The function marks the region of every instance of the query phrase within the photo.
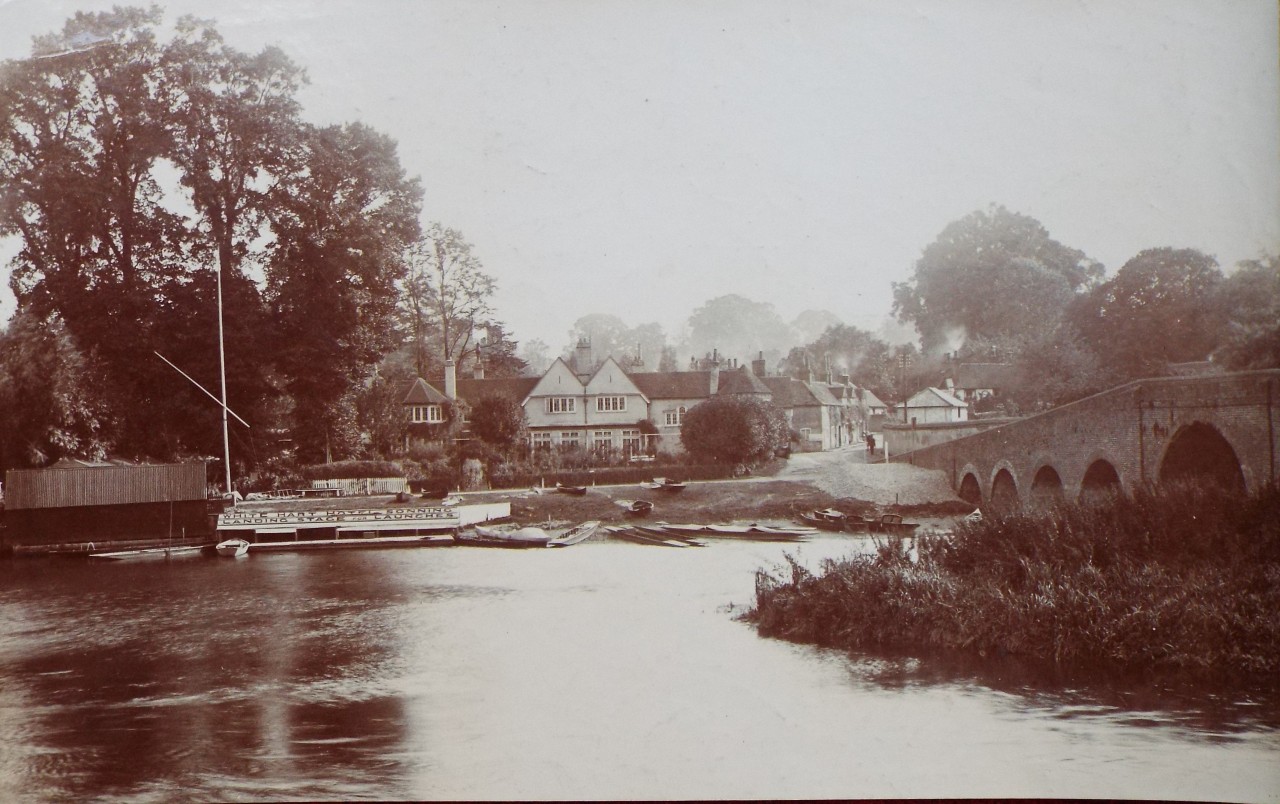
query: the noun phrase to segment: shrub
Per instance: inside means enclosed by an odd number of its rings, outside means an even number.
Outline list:
[[[787,444],[789,432],[784,413],[773,404],[754,397],[742,396],[712,397],[695,406],[686,413],[681,430],[681,440],[686,450],[693,455],[713,461],[731,463],[748,463],[772,457],[779,448]]]
[[[526,441],[528,436],[528,429],[523,409],[518,401],[506,396],[491,396],[480,399],[475,405],[470,415],[471,432],[478,438],[492,445],[507,449]]]
[[[959,525],[952,536],[919,536],[916,562],[902,560],[899,547],[885,544],[878,553],[828,563],[815,575],[793,565],[789,575],[759,574],[753,619],[763,635],[850,649],[913,652],[940,650],[974,651],[984,655],[1014,654],[1062,666],[1187,670],[1214,675],[1276,678],[1280,670],[1280,535],[1280,491],[1272,488],[1246,499],[1218,489],[1149,489],[1094,505],[1063,506],[1050,512],[1019,512]]]
[[[400,477],[405,475],[402,467],[391,461],[370,461],[350,460],[321,464],[316,464],[302,467],[300,473],[304,480],[348,479],[390,477]]]

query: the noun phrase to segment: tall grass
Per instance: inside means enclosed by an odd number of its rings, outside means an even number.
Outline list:
[[[756,605],[748,615],[763,635],[848,649],[895,652],[973,651],[982,654],[1013,654],[1066,666],[1191,670],[1214,675],[1280,679],[1280,493],[1274,487],[1246,499],[1214,489],[1148,489],[1093,505],[1061,507],[1047,512],[1023,512],[960,525],[950,536],[920,536],[914,561],[893,541],[882,542],[875,553],[826,563],[816,575],[793,561],[784,572],[757,574]]]

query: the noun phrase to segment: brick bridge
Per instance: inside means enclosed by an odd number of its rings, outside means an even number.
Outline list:
[[[1277,480],[1278,430],[1274,408],[1280,401],[1280,369],[1209,376],[1139,380],[1064,406],[962,438],[894,456],[890,460],[944,471],[960,497],[970,502],[1001,507],[1075,499],[1095,492],[1120,490],[1129,491],[1145,483],[1189,478],[1209,480],[1251,492]]]

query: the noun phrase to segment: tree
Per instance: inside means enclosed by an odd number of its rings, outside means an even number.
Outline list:
[[[786,445],[789,433],[784,413],[773,404],[754,397],[732,395],[713,397],[695,406],[686,413],[681,429],[681,441],[687,451],[693,455],[720,463],[749,463],[770,458],[782,447]]]
[[[843,325],[841,319],[829,310],[820,310],[810,309],[801,312],[794,320],[791,325],[803,342],[808,343],[817,340],[830,328]]]
[[[1105,389],[1107,383],[1096,356],[1072,325],[1062,321],[1055,327],[1029,339],[1020,346],[1012,361],[1014,378],[1006,395],[1023,409],[1034,410],[1042,407],[1062,405]]]
[[[549,346],[543,341],[535,338],[524,342],[520,352],[520,358],[525,362],[526,367],[524,372],[526,376],[541,376],[550,367],[552,360]]]
[[[1218,347],[1214,354],[1216,360],[1232,370],[1242,370],[1280,367],[1280,256],[1267,255],[1258,259],[1241,262],[1235,271],[1220,284],[1217,291],[1216,307],[1225,324]]]
[[[307,461],[351,455],[357,447],[353,397],[373,368],[396,344],[393,319],[398,299],[397,281],[404,275],[403,254],[419,235],[418,219],[421,191],[416,181],[405,178],[392,140],[360,124],[307,129],[302,140],[301,168],[276,187],[276,242],[268,272],[269,298],[280,335],[275,356],[294,403],[294,437],[300,459]]]
[[[1128,261],[1112,278],[1074,303],[1069,317],[1115,381],[1123,381],[1165,372],[1169,363],[1203,360],[1214,350],[1222,323],[1212,302],[1223,277],[1214,259],[1196,250],[1165,248],[1146,249]]]
[[[104,457],[110,444],[104,439],[108,412],[94,392],[100,385],[92,375],[84,358],[75,348],[65,327],[57,318],[43,322],[26,311],[19,311],[0,338],[0,473],[9,468],[42,466],[66,455],[96,460]]]
[[[494,279],[484,272],[482,265],[461,233],[437,223],[432,224],[406,250],[407,271],[401,287],[401,305],[408,323],[409,334],[415,346],[416,363],[419,376],[426,376],[431,365],[431,353],[437,353],[446,361],[460,362],[474,351],[474,329],[490,319],[492,312],[489,302],[496,288]]]
[[[500,448],[509,449],[526,441],[528,436],[528,428],[523,409],[517,401],[502,395],[484,397],[476,402],[470,413],[471,432],[483,441]]]
[[[922,349],[926,354],[955,350],[968,337],[1016,336],[1036,332],[1059,321],[1072,297],[1096,285],[1102,275],[1102,265],[1052,239],[1046,229],[1035,219],[994,206],[985,211],[980,210],[948,225],[922,254],[908,283],[894,283],[894,313],[902,320],[913,322],[921,336]]]
[[[181,218],[165,206],[156,166],[173,150],[167,100],[160,71],[161,51],[153,32],[160,11],[120,8],[107,13],[74,15],[59,33],[36,38],[31,59],[5,63],[0,81],[0,235],[18,233],[23,241],[10,280],[20,306],[42,321],[57,315],[79,351],[112,379],[106,391],[119,441],[149,455],[172,450],[171,427],[182,414],[166,401],[170,370],[156,359],[139,359],[164,343],[159,332],[182,313],[172,303],[174,292],[190,279]]]
[[[706,354],[716,350],[723,356],[749,361],[762,351],[768,360],[776,361],[797,342],[798,338],[790,326],[781,319],[771,304],[755,302],[739,295],[731,294],[710,300],[693,312],[689,320],[689,347],[695,354]]]
[[[477,328],[484,331],[485,335],[475,346],[475,355],[481,360],[487,377],[505,378],[521,376],[527,367],[525,361],[517,356],[518,343],[510,338],[502,322],[494,321],[482,324]]]
[[[592,346],[592,359],[597,365],[610,357],[620,360],[634,355],[636,347],[630,339],[631,329],[627,323],[617,316],[603,313],[593,313],[581,317],[576,320],[568,334],[569,338],[568,344],[562,351],[562,356],[566,357],[572,356],[577,345],[582,340],[586,340]]]

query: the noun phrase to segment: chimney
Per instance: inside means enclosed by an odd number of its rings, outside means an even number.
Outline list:
[[[799,375],[798,379],[803,382],[812,382],[813,377],[807,356],[806,355],[803,365],[799,371]]]
[[[710,364],[709,395],[713,396],[717,394],[719,385],[719,360],[717,350],[713,350]]]
[[[484,380],[484,366],[478,354],[477,353],[473,366],[473,378],[479,380]]]
[[[448,399],[453,400],[457,398],[457,389],[456,362],[451,359],[445,361],[444,368],[444,394]]]
[[[841,385],[846,386],[850,385],[850,375],[846,373],[847,374],[841,374],[839,378]]]
[[[579,340],[575,349],[574,360],[574,369],[577,374],[582,375],[590,374],[592,370],[592,353],[590,341],[585,337],[581,337]]]
[[[763,356],[763,352],[759,351],[758,358],[752,361],[752,372],[758,377],[764,377],[766,373],[766,362]]]

